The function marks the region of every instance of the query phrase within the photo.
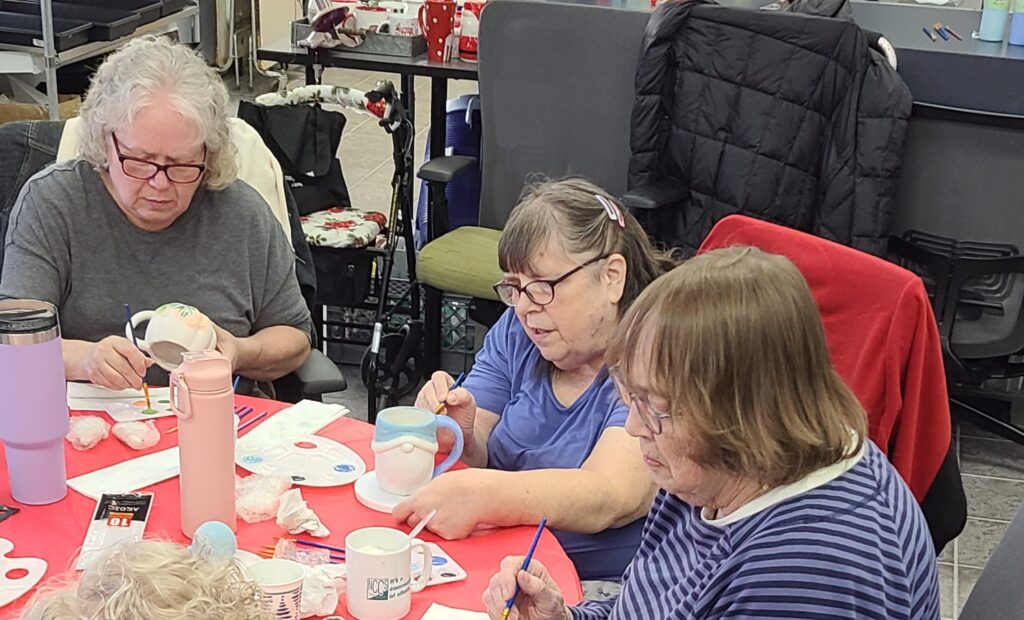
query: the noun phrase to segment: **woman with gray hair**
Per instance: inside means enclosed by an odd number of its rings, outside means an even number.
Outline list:
[[[626,409],[618,400],[604,361],[607,344],[623,313],[650,282],[676,264],[670,255],[655,250],[641,226],[607,191],[579,178],[545,182],[529,187],[507,221],[497,250],[504,277],[494,288],[509,309],[488,334],[463,387],[452,389],[452,377],[437,372],[417,396],[417,405],[433,410],[443,401],[448,415],[458,422],[465,440],[462,460],[471,468],[444,473],[395,508],[393,516],[414,525],[436,508],[428,528],[446,538],[463,538],[480,524],[504,526],[538,523],[544,516],[584,580],[618,580],[636,549],[655,488],[645,473],[637,441],[625,432]]]
[[[260,194],[237,178],[236,150],[230,138],[227,91],[217,73],[189,48],[154,36],[133,40],[105,60],[97,70],[83,104],[80,124],[81,158],[51,165],[25,183],[11,214],[0,281],[0,297],[40,299],[54,304],[60,310],[66,378],[89,381],[113,389],[140,388],[151,362],[124,335],[124,303],[141,311],[177,301],[196,306],[215,323],[218,349],[231,361],[234,372],[254,380],[273,380],[301,366],[309,352],[311,320],[294,274],[294,255],[282,229]],[[158,374],[149,380],[159,384],[167,378]]]

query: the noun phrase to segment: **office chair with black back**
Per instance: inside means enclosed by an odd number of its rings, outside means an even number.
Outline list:
[[[952,411],[960,417],[990,432],[1024,445],[1024,429],[1012,423],[1011,414],[1014,404],[1024,403],[1024,389],[1020,386],[1024,372],[1024,266],[1024,259],[1013,244],[964,241],[908,229],[902,236],[890,239],[889,250],[894,259],[920,274],[928,287],[939,326],[945,360],[946,373]]]
[[[502,273],[498,265],[497,252],[501,231],[477,226],[463,226],[450,231],[448,227],[448,212],[445,191],[447,184],[473,167],[475,159],[458,155],[435,158],[423,164],[416,175],[427,182],[428,194],[428,213],[427,242],[420,251],[418,275],[424,286],[424,357],[427,375],[441,367],[442,329],[442,299],[445,292],[472,298],[470,317],[488,328],[495,323],[505,308],[498,300],[492,286],[501,279]]]
[[[7,228],[7,220],[22,186],[33,174],[56,160],[65,121],[28,121],[0,125],[0,151],[5,154],[0,160],[0,268],[2,268],[3,242]],[[325,393],[342,391],[347,388],[346,380],[336,365],[314,346],[306,362],[298,369],[274,382],[276,398],[286,402],[296,402],[303,399],[321,400]],[[288,225],[297,260],[296,271],[307,304],[312,303],[313,292],[308,289],[315,286],[315,275],[311,275],[312,281],[301,276],[312,267],[309,250],[298,224],[298,212],[282,177],[279,181],[283,187],[289,210]],[[272,157],[267,150],[265,153],[240,152],[239,157]]]

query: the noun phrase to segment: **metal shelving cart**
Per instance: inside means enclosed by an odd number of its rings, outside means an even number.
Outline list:
[[[199,7],[188,6],[179,11],[140,26],[131,34],[109,41],[94,41],[59,52],[55,51],[52,0],[41,0],[42,35],[41,48],[0,43],[0,74],[44,74],[47,90],[46,98],[49,118],[56,121],[59,117],[58,102],[57,69],[62,66],[99,55],[114,50],[132,38],[148,34],[165,34],[177,31],[182,41],[193,42],[198,32],[198,21]]]

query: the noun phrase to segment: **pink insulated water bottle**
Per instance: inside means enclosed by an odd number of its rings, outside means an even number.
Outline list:
[[[56,307],[48,303],[34,300],[0,300],[0,440],[4,442],[11,494],[17,502],[34,505],[49,504],[63,499],[67,493],[64,447],[64,438],[69,428],[69,417],[59,324]]]
[[[171,398],[172,408],[179,419],[180,475],[180,513],[182,533],[191,538],[200,525],[208,521],[219,521],[226,524],[234,531],[236,526],[234,479],[235,426],[233,408],[232,371],[229,361],[217,351],[204,351],[195,353],[183,353],[183,363],[170,374]]]

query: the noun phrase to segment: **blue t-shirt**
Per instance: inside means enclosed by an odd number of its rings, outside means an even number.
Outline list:
[[[506,471],[518,471],[556,468],[577,469],[584,463],[606,428],[624,426],[628,411],[619,398],[607,372],[603,371],[575,402],[566,408],[555,397],[551,381],[551,365],[542,358],[513,311],[509,309],[486,335],[484,344],[463,386],[474,395],[478,406],[501,416],[488,441],[489,467]],[[583,579],[618,579],[637,551],[642,530],[643,518],[625,526],[594,534],[583,534],[553,530]]]

